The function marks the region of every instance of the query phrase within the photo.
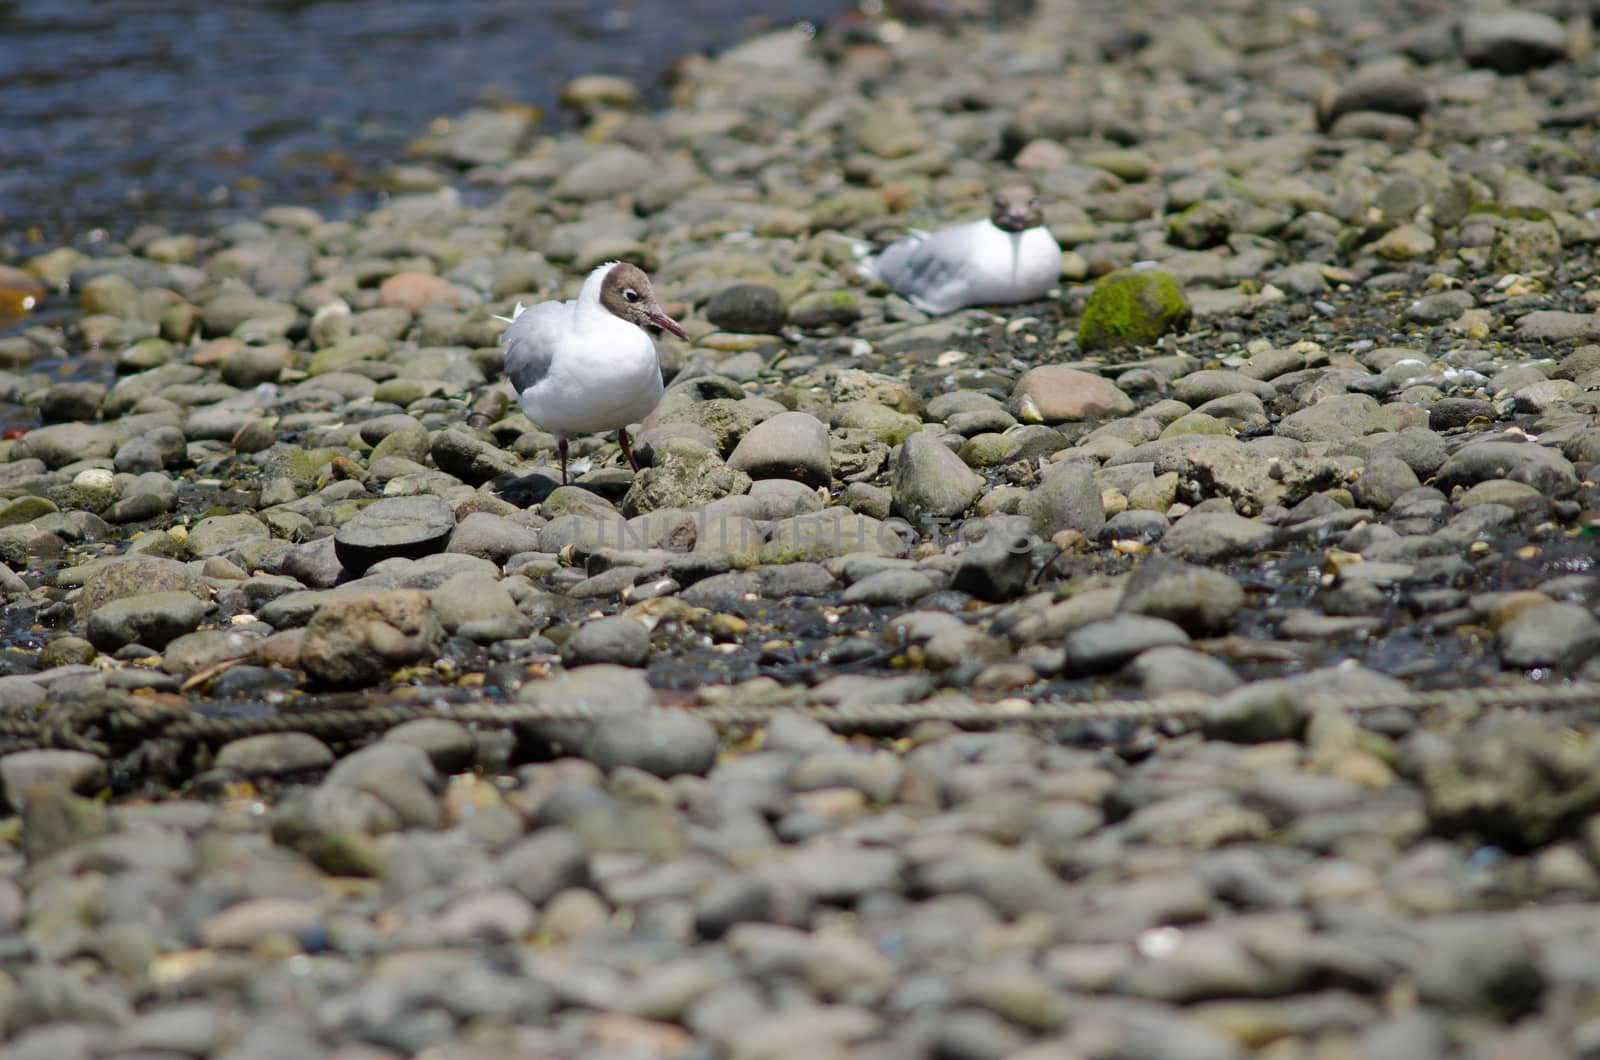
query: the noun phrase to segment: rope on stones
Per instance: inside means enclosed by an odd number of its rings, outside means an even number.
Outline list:
[[[526,703],[422,704],[338,707],[326,706],[254,716],[196,716],[186,704],[132,698],[62,706],[39,718],[0,717],[0,749],[55,748],[82,750],[105,758],[150,738],[215,743],[256,735],[297,731],[340,741],[376,733],[419,718],[444,718],[470,724],[501,726],[601,721],[612,714],[602,706]],[[1146,699],[1079,700],[1028,705],[928,701],[912,704],[825,706],[723,705],[664,709],[687,710],[719,727],[760,726],[784,714],[808,717],[839,731],[866,731],[902,728],[924,722],[944,722],[968,729],[1009,725],[1054,726],[1078,722],[1193,723],[1217,700],[1197,693],[1180,693]],[[1549,710],[1600,707],[1600,681],[1547,685],[1528,684],[1334,697],[1304,697],[1306,709],[1332,707],[1352,712],[1511,709]]]

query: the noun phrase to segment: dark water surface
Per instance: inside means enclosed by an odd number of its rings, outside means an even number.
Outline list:
[[[554,121],[559,87],[577,73],[600,72],[628,75],[659,103],[661,75],[682,54],[724,48],[760,30],[808,19],[825,19],[849,6],[845,0],[172,0],[0,0],[0,245],[26,256],[32,248],[121,237],[145,221],[181,230],[200,229],[277,203],[304,203],[334,214],[371,203],[361,179],[397,158],[434,117],[454,115],[485,100],[539,104]]]

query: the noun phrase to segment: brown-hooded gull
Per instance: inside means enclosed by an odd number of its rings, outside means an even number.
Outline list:
[[[623,455],[637,471],[625,427],[648,416],[661,399],[663,384],[657,352],[648,328],[654,326],[687,340],[686,331],[662,310],[646,273],[634,265],[609,261],[592,271],[575,300],[549,301],[526,307],[518,304],[502,335],[506,373],[517,391],[520,407],[530,420],[556,436],[563,484],[567,482],[568,438],[574,435],[616,430]]]
[[[1039,201],[1033,189],[1023,184],[1004,187],[995,194],[990,218],[948,228],[932,234],[915,230],[877,255],[863,260],[863,269],[925,313],[944,314],[969,306],[1012,304],[1040,299],[1058,282],[1061,264],[1061,249],[1043,222]]]

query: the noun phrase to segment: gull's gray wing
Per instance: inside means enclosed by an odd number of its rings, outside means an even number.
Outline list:
[[[915,302],[927,300],[938,302],[941,294],[954,284],[959,285],[963,275],[969,268],[967,240],[960,228],[925,237],[902,240],[885,250],[878,260],[878,271],[883,280],[891,289]]]
[[[523,309],[502,334],[501,341],[505,351],[504,364],[506,374],[519,394],[536,386],[549,372],[557,345],[557,334],[567,306],[560,302],[548,301]]]

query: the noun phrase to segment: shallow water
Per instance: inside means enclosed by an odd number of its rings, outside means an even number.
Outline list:
[[[276,203],[305,203],[335,214],[369,205],[374,195],[361,181],[403,151],[431,120],[489,100],[536,104],[554,121],[560,85],[577,73],[604,72],[628,75],[658,102],[662,74],[681,55],[726,47],[763,28],[830,16],[848,6],[845,0],[268,0],[0,0],[0,244],[25,257],[32,247],[120,238],[144,221],[182,230],[207,227]]]

